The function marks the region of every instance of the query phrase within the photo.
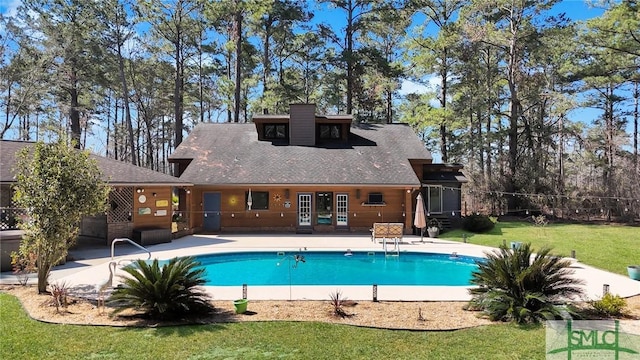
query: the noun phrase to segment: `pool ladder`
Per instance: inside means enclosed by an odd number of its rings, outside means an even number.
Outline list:
[[[393,248],[389,249],[387,240],[392,240],[390,239],[385,237],[384,239],[383,237],[383,247],[385,255],[386,256],[399,256],[400,247],[399,245],[399,241],[398,237],[394,237],[393,239],[393,243],[389,243],[389,245],[393,245]]]

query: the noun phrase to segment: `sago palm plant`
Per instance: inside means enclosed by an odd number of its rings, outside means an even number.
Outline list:
[[[567,315],[575,317],[576,313],[570,307],[559,304],[582,294],[581,281],[572,277],[573,270],[569,269],[570,262],[559,257],[549,255],[551,248],[545,247],[534,255],[530,244],[523,244],[519,248],[509,249],[503,246],[498,250],[486,254],[487,259],[478,263],[478,269],[473,272],[471,283],[479,287],[470,289],[471,297],[470,306],[484,311],[491,320],[514,321],[518,323],[538,322],[547,319],[556,319]]]
[[[196,268],[201,264],[190,257],[172,259],[161,267],[157,259],[150,263],[143,260],[138,260],[122,269],[128,274],[121,277],[123,281],[122,285],[114,290],[108,301],[110,305],[117,307],[114,314],[129,308],[137,311],[141,311],[150,318],[165,320],[191,317],[211,312],[213,308],[206,293],[199,287],[205,283],[203,268]]]

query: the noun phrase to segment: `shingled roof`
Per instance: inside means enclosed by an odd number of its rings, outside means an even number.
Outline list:
[[[138,185],[158,185],[181,186],[188,186],[192,184],[176,177],[127,163],[92,154],[91,157],[96,160],[99,168],[102,172],[103,176],[103,180],[107,182],[111,185],[129,186]],[[23,148],[32,146],[36,143],[30,142],[1,140],[0,145],[0,183],[10,183],[15,182],[14,171],[17,153]]]
[[[340,185],[420,186],[419,181],[409,160],[416,160],[425,163],[431,163],[431,154],[409,126],[404,124],[368,124],[352,127],[348,143],[338,143],[321,146],[298,146],[278,144],[267,141],[258,141],[255,124],[221,123],[202,123],[197,125],[188,137],[169,158],[170,161],[192,160],[179,178],[197,185],[233,185],[237,184],[254,185],[266,184],[301,185]]]

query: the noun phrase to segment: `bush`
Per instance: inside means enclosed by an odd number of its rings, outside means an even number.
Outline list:
[[[463,222],[463,228],[468,231],[476,233],[483,233],[489,231],[493,229],[495,225],[493,221],[489,217],[485,215],[481,215],[471,215],[464,217]]]
[[[614,295],[610,293],[606,293],[602,298],[602,299],[589,302],[591,306],[598,314],[611,317],[620,316],[627,305],[626,300],[618,295]]]
[[[581,282],[571,277],[570,262],[554,256],[550,256],[550,248],[543,248],[532,259],[533,253],[529,243],[515,249],[509,249],[503,246],[499,250],[486,254],[486,261],[478,261],[478,269],[472,273],[471,283],[479,287],[470,289],[472,297],[468,308],[482,310],[491,320],[508,321],[514,321],[518,323],[534,323],[544,320],[560,318],[566,315],[576,315],[572,308],[557,305],[569,297],[583,294],[579,286]]]
[[[160,268],[157,258],[151,264],[143,260],[137,260],[123,269],[129,276],[123,276],[123,285],[115,289],[108,301],[112,305],[116,307],[115,313],[128,309],[141,311],[150,318],[163,320],[183,318],[212,313],[213,308],[206,293],[197,288],[205,283],[203,268],[196,268],[201,264],[189,256],[182,258],[174,258]]]

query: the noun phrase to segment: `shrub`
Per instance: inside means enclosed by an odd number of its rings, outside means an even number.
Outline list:
[[[539,227],[543,227],[547,225],[548,223],[548,221],[544,214],[543,216],[543,214],[537,216],[533,215],[532,216],[533,221],[534,225],[535,226]]]
[[[519,323],[538,322],[542,320],[561,318],[563,314],[570,316],[576,316],[572,308],[557,305],[569,297],[583,294],[579,286],[582,282],[571,277],[570,262],[559,257],[550,256],[550,248],[543,248],[532,258],[533,252],[529,243],[515,249],[509,249],[503,246],[498,250],[487,254],[487,261],[479,261],[477,270],[472,273],[471,284],[479,286],[470,290],[472,297],[468,308],[482,310],[491,320],[512,321]]]
[[[589,303],[591,306],[598,314],[611,317],[618,316],[622,315],[623,311],[626,307],[627,304],[625,299],[620,297],[619,295],[614,295],[610,293],[606,293],[600,300],[590,301]]]
[[[143,260],[138,260],[122,269],[130,276],[120,276],[124,279],[122,286],[116,288],[107,302],[116,307],[115,314],[129,308],[140,311],[151,318],[163,320],[191,317],[212,312],[213,308],[206,293],[197,288],[205,283],[203,268],[197,268],[201,264],[191,257],[172,259],[161,267],[157,259],[150,263]]]
[[[59,313],[61,307],[66,309],[70,303],[68,301],[69,289],[66,283],[62,283],[57,283],[49,285],[51,289],[50,293],[52,298],[51,303],[56,308],[56,312]]]
[[[342,296],[342,293],[338,290],[335,292],[330,294],[331,306],[332,304],[333,309],[333,313],[335,316],[339,316],[343,318],[347,317],[351,315],[347,314],[343,308],[343,306],[346,300],[346,298]]]
[[[35,253],[31,252],[27,255],[14,251],[10,254],[11,258],[12,269],[17,278],[19,283],[23,286],[27,285],[29,278],[29,274],[36,272],[36,257]]]
[[[489,217],[485,215],[474,214],[467,216],[463,219],[463,228],[468,231],[476,233],[483,233],[489,231],[493,229],[495,225],[493,221]]]

